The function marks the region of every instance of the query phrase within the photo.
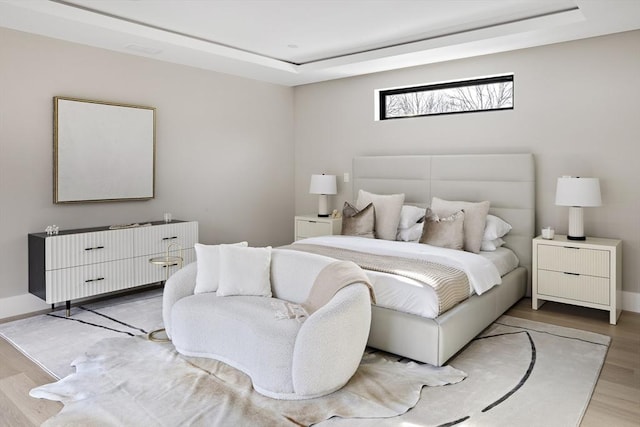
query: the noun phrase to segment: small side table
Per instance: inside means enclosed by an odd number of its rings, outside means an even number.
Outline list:
[[[159,265],[166,269],[165,273],[165,282],[168,280],[170,267],[177,266],[182,269],[184,259],[181,247],[176,244],[172,244],[167,247],[166,253],[164,256],[152,258],[148,261],[152,264]],[[155,342],[167,342],[171,340],[167,337],[169,336],[161,337],[157,336],[162,332],[166,332],[165,328],[162,328],[149,332],[148,339]],[[172,246],[180,249],[180,256],[169,255]]]
[[[183,260],[183,256],[172,256],[166,255],[164,256],[151,258],[149,261],[152,264],[159,265],[166,269],[165,282],[169,277],[169,268],[175,266],[179,266],[179,268],[182,268]]]
[[[341,234],[342,226],[342,218],[320,217],[314,214],[307,215],[301,215],[295,216],[295,228],[294,232],[296,241],[305,238],[328,235],[337,235]]]

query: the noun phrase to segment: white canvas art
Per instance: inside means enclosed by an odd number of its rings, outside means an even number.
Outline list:
[[[155,119],[155,108],[143,107],[55,97],[54,102],[55,115],[54,138],[54,203],[61,203],[121,200],[141,200],[154,198]]]

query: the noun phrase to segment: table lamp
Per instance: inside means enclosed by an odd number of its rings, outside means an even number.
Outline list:
[[[333,195],[337,194],[336,175],[324,175],[326,174],[318,175],[314,174],[311,178],[309,193],[312,194],[319,194],[318,217],[329,217],[328,206],[328,195]]]
[[[586,240],[584,232],[583,207],[592,207],[601,206],[601,198],[600,187],[598,178],[585,178],[564,176],[557,179],[557,184],[555,204],[559,206],[569,206],[569,228],[567,238],[570,240]]]

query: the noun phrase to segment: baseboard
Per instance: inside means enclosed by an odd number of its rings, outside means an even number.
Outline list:
[[[28,293],[24,294],[0,299],[0,320],[37,312],[50,308],[50,305],[34,295]]]
[[[630,292],[626,291],[622,291],[622,309],[626,311],[637,312],[635,313],[640,313],[640,293]]]

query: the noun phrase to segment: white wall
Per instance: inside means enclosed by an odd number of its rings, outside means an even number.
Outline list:
[[[568,208],[554,206],[556,177],[563,175],[600,177],[604,207],[585,209],[585,232],[592,236],[619,238],[623,240],[623,288],[627,297],[626,308],[640,311],[640,170],[637,165],[640,153],[640,30],[621,34],[382,73],[297,87],[295,93],[295,136],[296,214],[314,212],[318,197],[308,194],[309,177],[314,173],[342,174],[351,170],[351,158],[360,155],[491,153],[533,152],[535,156],[537,177],[537,226],[553,225],[559,233],[567,233]],[[515,109],[510,111],[450,115],[374,122],[374,90],[384,88],[494,75],[503,73],[515,73]],[[351,200],[350,184],[341,183],[338,195],[330,198],[334,208],[340,208],[345,200]]]
[[[27,233],[43,231],[48,224],[57,224],[63,229],[145,221],[161,219],[164,211],[172,212],[174,218],[200,221],[200,241],[207,243],[247,240],[253,245],[278,245],[290,242],[293,237],[293,89],[89,47],[0,28],[0,318],[47,307],[38,299],[28,294]],[[71,205],[53,205],[52,198],[53,95],[153,106],[157,108],[156,198],[152,201]]]

